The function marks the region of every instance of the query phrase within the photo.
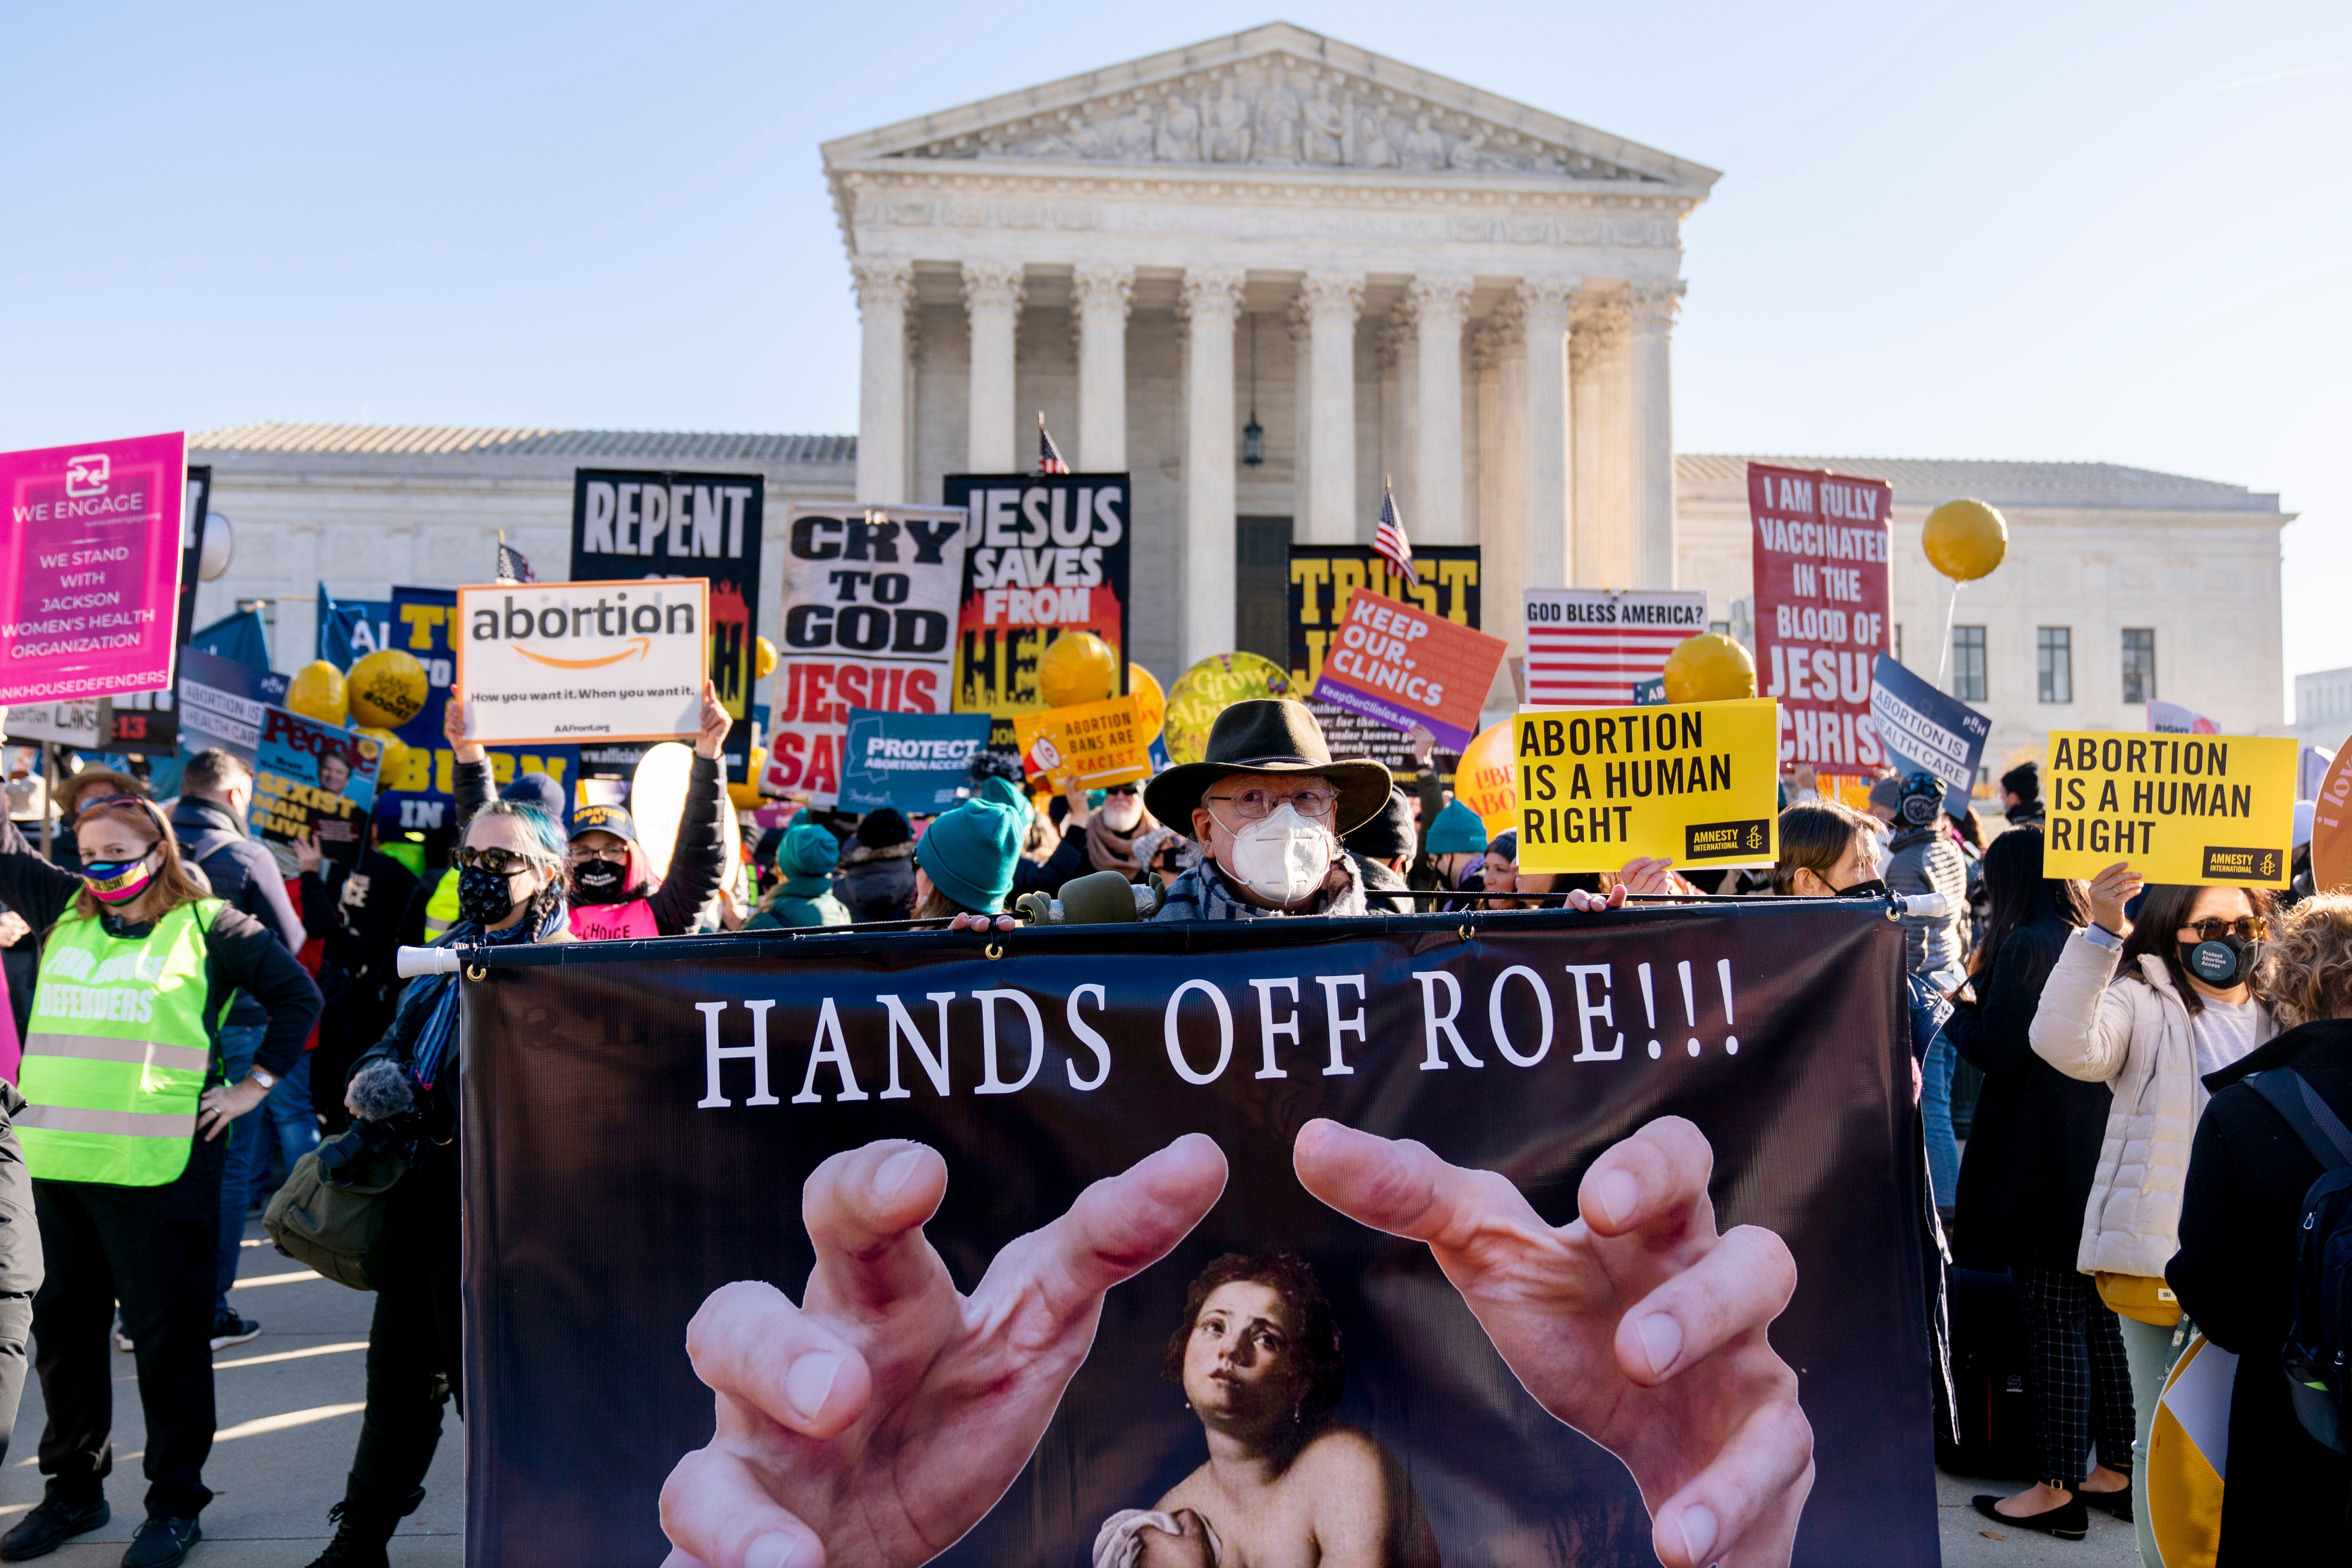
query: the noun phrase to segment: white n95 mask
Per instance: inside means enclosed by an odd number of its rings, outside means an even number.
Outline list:
[[[1265,817],[1242,826],[1234,835],[1234,863],[1228,869],[1250,889],[1272,903],[1286,905],[1307,898],[1322,883],[1332,863],[1332,839],[1328,830],[1302,816],[1286,801]]]

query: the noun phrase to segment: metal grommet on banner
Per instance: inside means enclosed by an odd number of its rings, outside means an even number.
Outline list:
[[[992,961],[1000,959],[1003,956],[1004,949],[1002,943],[996,942],[990,942],[984,949],[984,955]]]
[[[1465,924],[1457,928],[1460,940],[1465,943],[1474,940],[1475,932],[1474,928],[1468,924]]]
[[[1890,901],[1885,908],[1885,919],[1891,922],[1898,922],[1904,918],[1901,907]]]
[[[486,966],[476,964],[468,964],[464,972],[467,978],[478,983],[487,979],[488,971]]]

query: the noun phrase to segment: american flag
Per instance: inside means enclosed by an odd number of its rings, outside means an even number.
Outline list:
[[[1397,511],[1391,489],[1384,479],[1383,497],[1372,545],[1374,552],[1385,559],[1413,585],[1419,586],[1419,580],[1410,544]]]
[[[497,558],[494,582],[500,584],[525,584],[536,582],[535,574],[526,557],[500,539],[497,546]]]
[[[1041,410],[1037,416],[1039,447],[1037,472],[1042,475],[1067,475],[1072,471],[1059,451],[1045,426]]]

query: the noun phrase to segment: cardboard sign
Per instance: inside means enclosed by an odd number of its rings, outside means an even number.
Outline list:
[[[1532,705],[1616,707],[1644,700],[1637,694],[1643,683],[1660,682],[1658,700],[1663,700],[1662,674],[1668,656],[1684,639],[1707,631],[1707,595],[1702,592],[1528,587],[1523,593],[1527,641],[1527,699]]]
[[[374,796],[382,747],[375,739],[273,707],[265,709],[254,758],[255,774],[247,821],[257,838],[270,846],[289,871],[295,864],[290,846],[299,838],[310,834],[326,857],[347,866],[357,862]]]
[[[10,742],[54,742],[84,750],[100,750],[100,729],[98,701],[68,701],[65,702],[11,705],[5,712],[5,736]]]
[[[1059,794],[1074,780],[1089,790],[1150,778],[1153,770],[1148,750],[1152,737],[1141,698],[1129,696],[1016,715],[1013,726],[1025,775],[1032,787],[1046,787]]]
[[[1360,587],[1468,628],[1483,630],[1480,547],[1473,545],[1415,545],[1414,561],[1421,581],[1412,583],[1368,545],[1293,545],[1289,548],[1287,610],[1288,664],[1292,692],[1305,693],[1334,757],[1369,757],[1402,774],[1412,774],[1421,768],[1409,739],[1386,722],[1317,699],[1312,694],[1352,593]],[[1452,773],[1454,748],[1441,743],[1433,762],[1442,779]]]
[[[1967,811],[1990,726],[1990,719],[1938,689],[1883,652],[1874,658],[1872,696],[1873,727],[1891,765],[1901,773],[1927,771],[1947,784],[1945,809],[1954,815]]]
[[[1109,646],[1122,672],[1128,663],[1131,482],[1124,472],[1057,475],[949,476],[944,482],[943,502],[969,515],[965,564],[954,654],[953,710],[988,712],[996,720],[991,743],[1008,750],[1015,745],[1012,718],[1046,706],[1035,679],[1039,660],[1051,640],[1067,632],[1090,631]]]
[[[575,583],[646,578],[705,578],[710,583],[706,622],[709,674],[734,722],[722,751],[727,784],[749,782],[765,483],[763,475],[583,468],[575,470],[569,576]],[[628,776],[644,752],[642,746],[590,743],[583,746],[583,765],[605,776]]]
[[[843,785],[845,726],[854,710],[915,714],[943,714],[950,707],[955,620],[964,576],[967,519],[959,508],[794,506],[789,511],[778,665],[772,675],[769,756],[761,784],[766,792],[831,805]]]
[[[289,683],[289,676],[188,647],[179,650],[179,726],[182,749],[190,753],[208,749],[223,749],[252,766],[267,710],[284,700]]]
[[[1761,696],[1781,700],[1784,733],[1780,752],[1784,768],[1805,763],[1824,773],[1872,773],[1885,764],[1871,715],[1874,657],[1891,650],[1889,604],[1892,487],[1888,483],[1751,463],[1747,469],[1752,524],[1754,611]]]
[[[1750,700],[1600,710],[1525,710],[1514,717],[1513,759],[1518,772],[1520,866],[1526,871],[1558,872],[1616,870],[1633,858],[1669,858],[1677,868],[1769,865],[1777,858],[1779,713],[1772,700]]]
[[[2045,767],[2045,876],[2084,879],[2119,861],[2126,861],[2150,882],[2283,887],[2289,881],[2297,744],[2291,737],[2159,736],[2142,732],[2053,731]]]
[[[1349,598],[1313,693],[1320,700],[1371,719],[1403,733],[1417,726],[1427,729],[1441,745],[1458,752],[1476,734],[1480,711],[1508,649],[1505,641],[1360,587]]]
[[[173,685],[186,485],[185,436],[174,434],[0,454],[0,705],[155,690]]]
[[[580,744],[608,741],[656,742],[698,735],[706,669],[709,582],[703,579],[647,579],[635,581],[462,586],[456,591],[456,679],[466,702],[468,738],[488,743],[538,742]]]
[[[849,712],[841,754],[840,810],[863,813],[888,805],[911,817],[936,815],[952,807],[971,793],[968,768],[971,756],[986,745],[992,721],[987,715],[893,712],[861,709]]]

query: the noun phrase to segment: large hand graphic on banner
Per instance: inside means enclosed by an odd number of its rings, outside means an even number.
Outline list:
[[[924,1563],[959,1539],[993,1506],[1025,1465],[1092,1343],[1107,1289],[1164,1257],[1212,1207],[1226,1182],[1225,1157],[1208,1137],[1192,1133],[1084,1192],[1062,1218],[1006,1246],[970,1298],[961,1297],[921,1229],[942,1201],[949,1172],[938,1152],[907,1141],[877,1142],[826,1160],[804,1185],[803,1216],[817,1258],[801,1307],[767,1283],[738,1281],[711,1293],[688,1327],[688,1350],[698,1374],[717,1392],[717,1435],[675,1468],[662,1492],[662,1526],[675,1547],[666,1568],[854,1568]]]
[[[1751,1226],[1717,1236],[1706,1187],[1713,1150],[1691,1121],[1670,1116],[1651,1122],[1602,1154],[1580,1182],[1578,1221],[1549,1226],[1505,1176],[1452,1166],[1417,1142],[1395,1142],[1318,1119],[1302,1129],[1294,1146],[1297,1173],[1309,1192],[1363,1224],[1427,1244],[1524,1386],[1549,1412],[1627,1463],[1654,1520],[1654,1546],[1668,1568],[1786,1564],[1813,1473],[1811,1429],[1799,1405],[1796,1375],[1767,1342],[1766,1328],[1786,1308],[1797,1280],[1793,1259],[1780,1236]]]
[[[920,1229],[944,1196],[945,1162],[923,1145],[887,1141],[832,1158],[808,1181],[803,1208],[818,1259],[800,1308],[765,1283],[736,1282],[711,1293],[688,1330],[694,1369],[718,1394],[715,1439],[677,1464],[661,1498],[671,1568],[913,1568],[943,1552],[988,1512],[1024,1466],[1092,1342],[1106,1289],[1165,1256],[1214,1204],[1226,1177],[1223,1154],[1197,1133],[1088,1188],[1062,1219],[1006,1247],[971,1299],[961,1298]],[[1794,1264],[1779,1237],[1752,1226],[1717,1237],[1706,1189],[1713,1151],[1691,1122],[1666,1117],[1606,1151],[1582,1181],[1578,1221],[1550,1227],[1502,1175],[1451,1166],[1426,1149],[1313,1121],[1296,1140],[1296,1168],[1308,1191],[1363,1224],[1427,1243],[1523,1385],[1553,1414],[1626,1462],[1653,1515],[1655,1548],[1669,1568],[1787,1563],[1812,1474],[1811,1437],[1792,1373],[1765,1338],[1795,1286]]]

